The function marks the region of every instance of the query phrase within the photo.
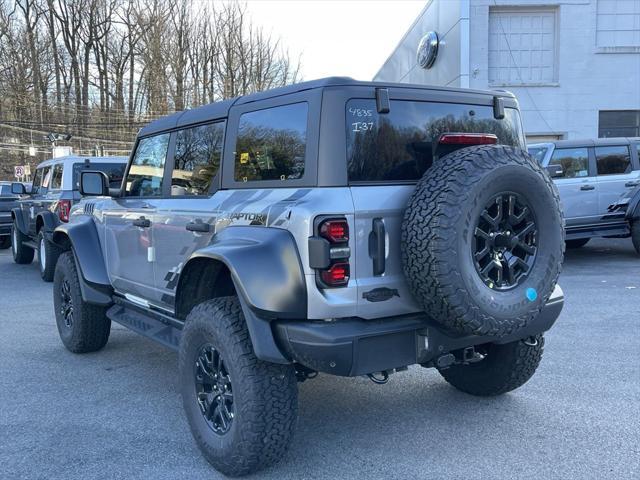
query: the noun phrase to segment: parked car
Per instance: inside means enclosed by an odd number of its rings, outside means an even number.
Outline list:
[[[16,207],[17,203],[18,197],[12,193],[11,182],[6,182],[2,181],[0,184],[0,249],[8,249],[11,245],[11,229],[12,223],[11,214],[11,210]]]
[[[556,286],[564,251],[564,234],[557,192],[548,174],[526,153],[517,101],[510,93],[363,82],[333,77],[228,100],[166,117],[147,125],[139,133],[121,189],[112,189],[103,173],[86,170],[80,178],[84,199],[72,209],[69,223],[57,226],[52,239],[62,252],[54,276],[54,309],[61,342],[74,353],[97,351],[107,343],[112,320],[179,351],[180,392],[192,434],[207,460],[226,475],[249,474],[281,458],[291,441],[296,422],[297,383],[321,373],[344,376],[367,376],[377,383],[385,383],[391,374],[413,364],[437,368],[448,383],[467,393],[484,396],[498,395],[519,387],[533,375],[541,359],[545,331],[552,327],[563,305],[562,290]]]
[[[50,240],[51,235],[56,226],[68,221],[71,207],[81,198],[78,188],[81,171],[88,169],[103,171],[107,176],[109,184],[115,187],[121,184],[127,157],[89,157],[67,156],[44,161],[37,166],[31,187],[28,191],[22,183],[12,183],[12,194],[23,196],[11,212],[11,219],[13,223],[12,244],[14,262],[21,264],[31,263],[37,250],[41,277],[46,281],[52,281],[59,251]]]
[[[528,146],[529,153],[539,161],[541,165],[550,169],[556,185],[559,191],[566,224],[566,242],[568,248],[578,248],[584,246],[592,237],[630,237],[633,221],[640,221],[640,212],[633,218],[626,218],[610,212],[608,207],[626,193],[640,184],[640,138],[603,138],[594,140],[565,140],[548,143],[532,144]]]
[[[635,249],[640,255],[640,185],[631,190],[625,191],[618,200],[608,207],[611,216],[627,221],[630,227],[630,235]]]

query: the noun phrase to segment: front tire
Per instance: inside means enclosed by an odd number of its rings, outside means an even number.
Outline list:
[[[485,354],[485,358],[477,363],[465,365],[457,365],[439,371],[446,381],[457,389],[472,395],[481,396],[494,396],[504,394],[521,386],[533,376],[541,360],[544,344],[544,338],[541,334],[527,339],[500,345],[496,344],[489,344],[475,349],[481,353]]]
[[[14,222],[12,229],[12,252],[15,264],[28,264],[33,261],[34,253],[33,249],[24,245],[24,242],[28,240],[27,236],[22,233]]]
[[[55,269],[58,258],[60,254],[60,251],[58,247],[46,239],[43,231],[41,230],[38,234],[37,240],[38,250],[38,261],[41,277],[46,282],[52,282],[54,277]]]
[[[203,302],[194,308],[188,316],[182,335],[179,358],[180,386],[185,411],[194,439],[205,457],[217,470],[226,475],[237,476],[253,473],[274,463],[283,457],[289,446],[294,432],[297,414],[297,384],[293,366],[268,363],[257,359],[254,353],[240,304],[236,297],[223,297]]]
[[[53,292],[54,308],[57,326],[61,340],[67,349],[74,353],[85,353],[97,351],[105,346],[109,338],[111,322],[106,316],[106,308],[84,302],[81,295],[78,273],[76,269],[74,255],[70,250],[61,254],[57,262],[53,282]]]

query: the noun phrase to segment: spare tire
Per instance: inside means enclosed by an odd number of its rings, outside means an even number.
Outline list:
[[[539,164],[523,150],[501,145],[486,145],[463,148],[441,158],[423,175],[409,201],[402,225],[402,256],[404,273],[410,289],[419,305],[433,319],[452,331],[464,334],[504,336],[517,332],[537,316],[553,291],[561,270],[564,252],[564,226],[557,189]]]

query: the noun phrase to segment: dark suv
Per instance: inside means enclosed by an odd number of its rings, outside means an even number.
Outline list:
[[[155,121],[140,131],[120,189],[110,188],[104,173],[85,171],[80,180],[85,199],[73,208],[69,223],[57,227],[52,238],[61,252],[54,278],[54,309],[60,337],[70,351],[80,353],[98,350],[107,344],[112,320],[179,351],[180,392],[193,436],[207,459],[226,475],[251,473],[283,457],[296,425],[297,383],[321,373],[344,376],[367,376],[378,384],[414,364],[438,369],[447,382],[467,393],[486,396],[503,394],[522,385],[533,375],[541,359],[545,331],[552,327],[563,305],[562,291],[556,284],[564,254],[564,234],[557,193],[547,173],[526,153],[516,98],[507,93],[361,82],[343,78],[330,78],[251,95],[190,110]]]
[[[11,210],[17,206],[18,196],[12,193],[11,182],[0,182],[0,249],[8,249],[11,245],[11,227],[12,225]]]
[[[23,196],[10,214],[13,223],[12,238],[12,247],[14,262],[22,264],[31,263],[37,250],[41,276],[45,281],[52,282],[59,251],[49,239],[55,227],[68,221],[71,208],[81,197],[78,188],[81,170],[89,169],[103,171],[107,176],[109,183],[115,186],[121,184],[127,157],[90,157],[66,156],[52,159],[41,163],[37,166],[31,188],[28,192],[23,183],[13,183],[11,187],[13,194]]]

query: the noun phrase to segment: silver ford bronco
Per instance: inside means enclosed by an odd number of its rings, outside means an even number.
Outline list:
[[[535,373],[543,351],[543,333],[553,326],[563,306],[563,293],[556,284],[564,254],[564,233],[557,191],[547,173],[527,153],[516,99],[510,93],[360,82],[345,78],[326,78],[216,103],[159,119],[140,130],[120,188],[111,188],[103,172],[82,171],[81,191],[85,198],[72,209],[69,223],[57,227],[52,239],[62,252],[54,274],[54,300],[57,325],[64,346],[76,353],[97,351],[106,345],[112,320],[179,351],[180,390],[192,434],[207,460],[222,473],[235,476],[255,472],[281,458],[293,438],[297,409],[297,383],[323,373],[344,376],[368,376],[378,384],[413,364],[436,368],[451,385],[469,394],[488,396],[506,393],[524,384]]]

